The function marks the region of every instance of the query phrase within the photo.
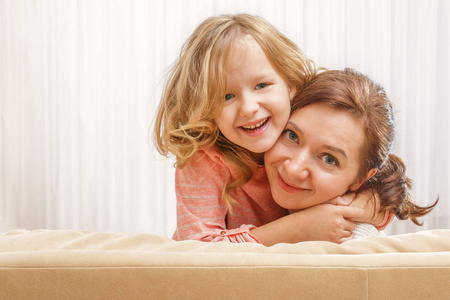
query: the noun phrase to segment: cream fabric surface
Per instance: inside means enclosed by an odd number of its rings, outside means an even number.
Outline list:
[[[34,251],[38,252],[57,251],[127,251],[180,252],[188,252],[196,254],[206,252],[229,253],[229,252],[242,253],[303,254],[362,254],[395,253],[434,252],[450,251],[450,230],[437,230],[423,231],[411,234],[407,234],[384,237],[380,236],[363,239],[354,239],[342,244],[320,241],[305,242],[294,244],[282,243],[269,247],[253,243],[235,244],[226,242],[210,243],[195,241],[184,241],[178,242],[158,235],[142,233],[138,234],[60,230],[38,230],[34,231],[16,230],[0,234],[0,254],[15,252]]]
[[[371,237],[349,241],[340,245],[327,242],[307,242],[296,244],[279,244],[268,248],[258,244],[207,243],[196,241],[178,242],[152,234],[132,234],[68,231],[14,231],[0,235],[0,299],[237,299],[444,299],[448,299],[450,292],[450,230],[437,230],[387,237]]]

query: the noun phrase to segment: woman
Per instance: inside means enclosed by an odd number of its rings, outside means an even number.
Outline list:
[[[405,165],[400,158],[390,153],[391,147],[394,137],[394,127],[392,105],[382,87],[378,85],[365,76],[351,69],[340,71],[329,71],[319,74],[303,88],[293,100],[292,114],[284,131],[272,149],[265,153],[265,163],[273,197],[278,204],[292,212],[308,208],[348,192],[358,193],[370,189],[378,193],[380,200],[378,211],[385,212],[375,227],[379,230],[384,229],[392,219],[394,215],[403,220],[410,219],[417,225],[421,225],[417,218],[430,212],[439,200],[430,206],[422,207],[413,203],[410,194],[411,184],[405,173]]]

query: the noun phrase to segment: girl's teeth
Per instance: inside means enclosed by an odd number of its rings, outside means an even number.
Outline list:
[[[265,119],[259,123],[255,125],[247,126],[243,126],[244,129],[254,129],[259,127],[265,123],[267,119],[267,118]]]

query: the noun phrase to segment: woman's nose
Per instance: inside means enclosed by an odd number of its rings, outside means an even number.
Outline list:
[[[250,95],[246,94],[241,97],[240,106],[240,108],[239,112],[241,116],[246,117],[254,115],[258,111],[260,107],[257,97]]]
[[[306,151],[299,151],[294,154],[293,154],[289,160],[286,160],[284,166],[286,171],[289,175],[292,179],[293,178],[300,180],[306,180],[310,174],[310,168],[309,164],[310,164]]]

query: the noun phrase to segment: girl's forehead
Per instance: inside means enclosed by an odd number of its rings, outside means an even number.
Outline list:
[[[236,40],[237,41],[230,46],[228,52],[228,60],[235,60],[244,59],[248,56],[262,54],[266,56],[264,51],[260,44],[251,36],[247,34],[243,36]]]
[[[240,34],[240,35],[236,37],[237,38],[233,40],[228,47],[228,51],[230,55],[236,53],[234,52],[239,52],[248,50],[249,46],[256,42],[255,41],[250,35],[246,34]]]

